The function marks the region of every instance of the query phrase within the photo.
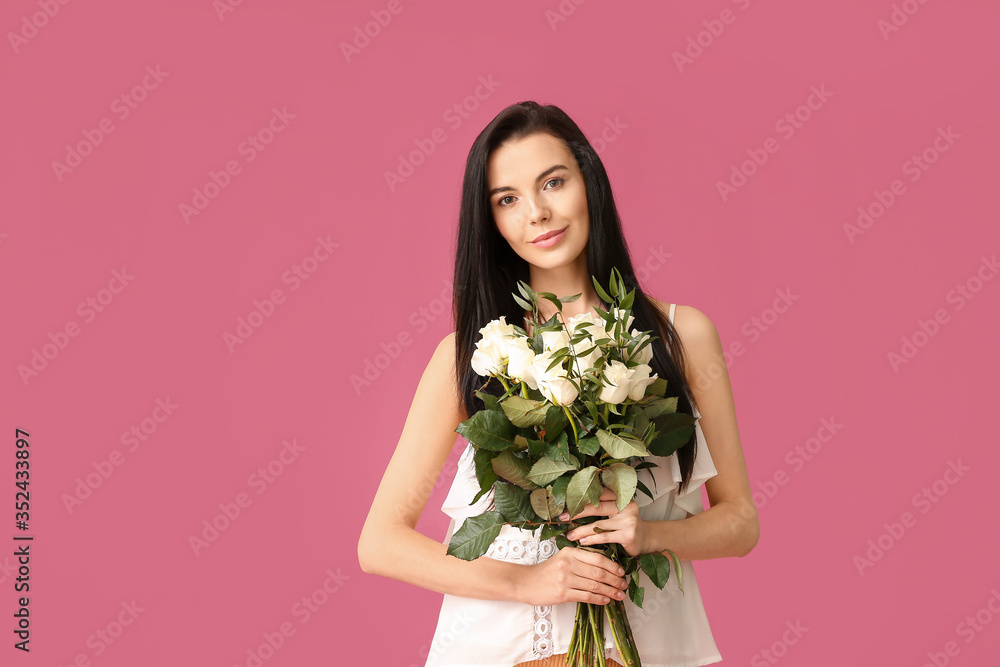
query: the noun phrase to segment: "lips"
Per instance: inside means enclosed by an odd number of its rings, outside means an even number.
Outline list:
[[[561,233],[568,228],[561,228],[563,229],[554,230],[540,235],[531,241],[531,243],[536,243],[552,237],[557,235]]]

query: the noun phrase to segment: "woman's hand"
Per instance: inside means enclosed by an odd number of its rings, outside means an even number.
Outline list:
[[[546,560],[536,564],[524,566],[522,577],[518,582],[520,600],[528,604],[542,606],[574,601],[606,605],[611,599],[624,600],[628,581],[619,574],[622,570],[619,564],[601,554],[589,550],[572,547],[563,547]]]
[[[603,543],[619,543],[630,556],[638,556],[646,552],[648,529],[648,523],[641,518],[637,504],[633,499],[620,513],[617,508],[615,492],[607,487],[603,487],[597,508],[588,502],[580,512],[572,518],[576,519],[589,516],[604,516],[608,518],[574,528],[566,534],[567,539],[578,541],[581,545],[590,546]],[[562,521],[570,520],[568,513],[564,513],[557,518]],[[601,532],[596,532],[594,527],[599,528]]]

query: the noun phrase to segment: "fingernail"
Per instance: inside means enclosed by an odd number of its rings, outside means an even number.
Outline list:
[[[565,512],[558,517],[562,520],[567,520],[569,517],[568,513],[565,513]]]
[[[624,572],[623,568],[619,568],[618,573],[619,575],[623,575],[624,573]]]

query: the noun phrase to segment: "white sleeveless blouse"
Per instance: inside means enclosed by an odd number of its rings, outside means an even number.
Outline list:
[[[518,602],[475,599],[445,594],[425,667],[507,667],[567,652],[577,607],[576,601],[546,606],[534,606]],[[713,638],[691,561],[682,561],[684,592],[679,592],[674,572],[661,591],[639,570],[639,584],[645,588],[642,609],[626,597],[624,602],[643,667],[698,667],[723,660]],[[695,426],[697,453],[692,476],[684,495],[676,495],[682,478],[676,453],[668,457],[650,457],[659,467],[639,470],[637,475],[655,497],[651,499],[641,491],[635,498],[641,518],[647,521],[678,520],[703,512],[701,485],[717,473],[699,421]],[[460,458],[457,472],[441,510],[451,518],[444,545],[467,518],[481,514],[489,505],[493,491],[486,492],[474,506],[469,504],[479,491],[473,458],[474,450],[470,442]],[[541,529],[527,530],[505,525],[484,556],[522,564],[533,564],[551,557],[557,550],[555,538],[542,541],[538,538]],[[622,662],[606,619],[605,624],[605,657]],[[671,304],[668,315],[672,324],[676,304]],[[700,413],[695,409],[693,415],[700,421]]]

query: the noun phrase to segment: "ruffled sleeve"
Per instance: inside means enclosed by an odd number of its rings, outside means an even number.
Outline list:
[[[458,461],[456,474],[448,493],[442,505],[441,510],[452,519],[446,536],[445,543],[449,542],[452,535],[466,519],[483,513],[489,506],[493,494],[492,490],[488,491],[474,504],[469,504],[480,490],[480,486],[475,473],[474,448],[472,444],[467,442],[466,448]]]
[[[642,490],[637,493],[636,502],[640,509],[653,505],[657,505],[659,517],[645,516],[654,510],[645,510],[642,517],[648,520],[665,519],[682,519],[702,512],[704,508],[700,489],[707,480],[717,475],[717,471],[700,424],[701,413],[692,405],[695,419],[695,432],[697,452],[691,478],[683,494],[677,495],[682,477],[676,452],[667,457],[649,457],[658,467],[639,470],[636,478],[645,485],[653,496],[652,500]]]

